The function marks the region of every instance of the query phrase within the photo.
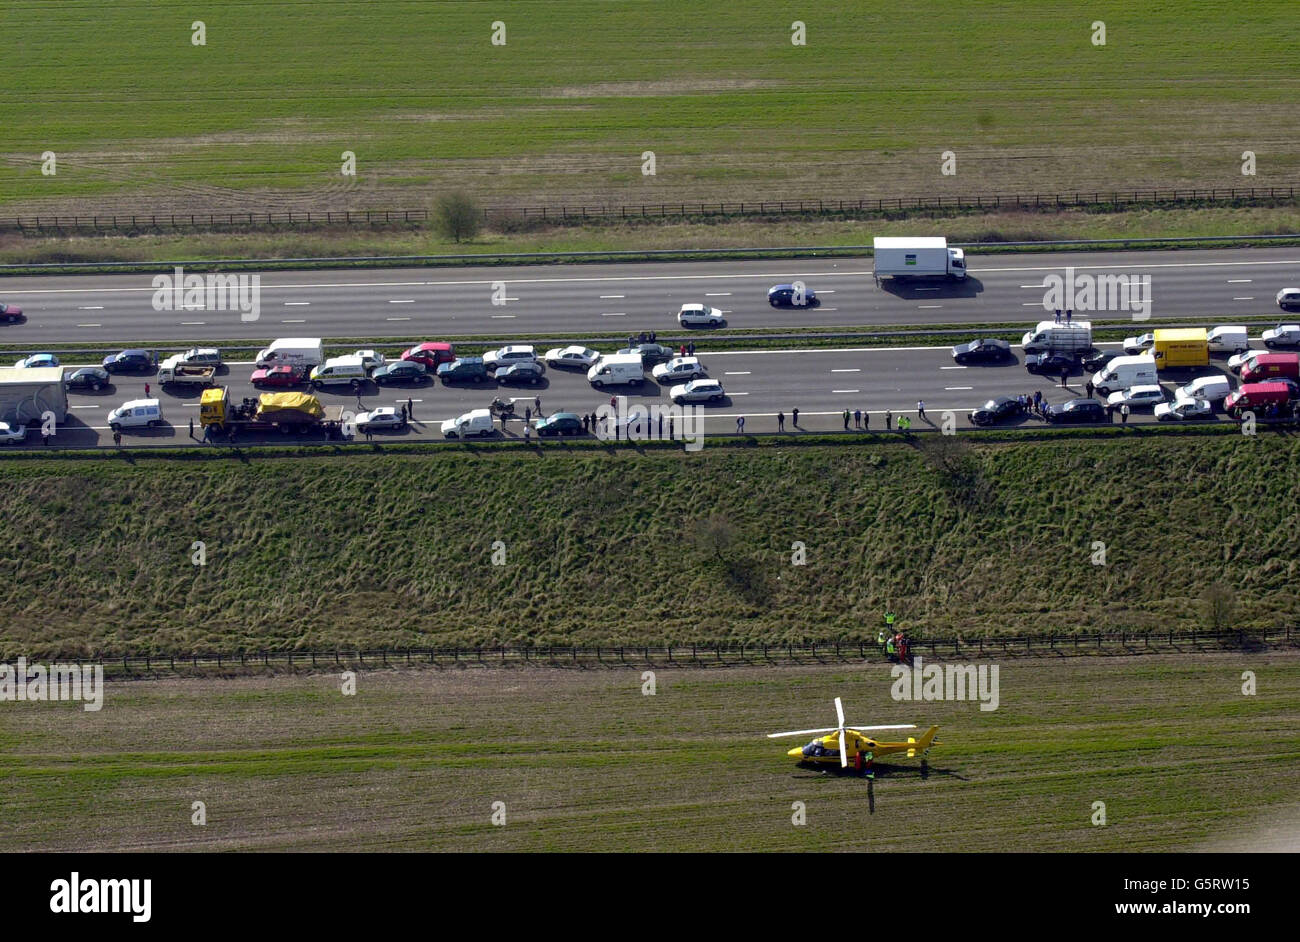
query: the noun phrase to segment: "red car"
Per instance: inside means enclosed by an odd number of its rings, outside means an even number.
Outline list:
[[[443,342],[425,342],[409,349],[400,356],[402,360],[412,360],[422,363],[431,371],[436,371],[438,365],[451,362],[456,358],[454,344]]]
[[[261,368],[254,371],[251,378],[251,383],[255,388],[272,387],[289,387],[299,385],[305,382],[307,378],[307,371],[301,367],[285,365],[266,368]]]
[[[11,305],[0,303],[0,318],[10,322],[15,322],[23,319],[23,312],[21,308]]]

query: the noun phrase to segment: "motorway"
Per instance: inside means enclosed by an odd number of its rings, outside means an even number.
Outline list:
[[[703,406],[705,435],[735,434],[737,417],[745,416],[745,433],[777,432],[777,411],[786,413],[786,431],[793,434],[792,409],[799,408],[801,431],[843,430],[843,409],[868,411],[872,430],[882,430],[885,411],[912,417],[914,431],[938,426],[946,409],[955,412],[957,429],[970,428],[969,411],[990,397],[1042,391],[1049,403],[1081,396],[1087,375],[1076,373],[1063,390],[1057,380],[1028,375],[1018,359],[1011,365],[955,367],[948,347],[716,352],[700,356],[712,377],[721,380],[729,396],[723,403]],[[416,422],[405,431],[376,433],[376,440],[441,439],[439,423],[474,408],[485,408],[496,396],[541,397],[544,414],[556,411],[593,412],[615,393],[627,396],[629,405],[670,404],[665,390],[648,379],[641,389],[621,388],[598,391],[591,387],[584,374],[551,368],[540,387],[499,387],[490,382],[481,386],[363,387],[359,398],[345,387],[329,387],[314,392],[326,407],[343,406],[355,412],[413,400]],[[144,397],[144,383],[158,396],[154,378],[117,376],[113,386],[98,393],[70,393],[71,413],[51,444],[70,448],[110,444],[107,411],[126,400]],[[167,426],[154,430],[126,430],[125,444],[187,444],[189,419],[197,421],[199,392],[181,389],[161,395]],[[221,378],[235,400],[259,394],[248,384],[252,363],[230,363]],[[1221,357],[1208,368],[1179,375],[1176,381],[1226,368]],[[507,438],[522,437],[523,421],[509,422]],[[1150,410],[1130,416],[1132,423],[1153,422]],[[917,418],[917,400],[925,400],[928,423]],[[28,447],[42,447],[35,429],[29,434]],[[1024,418],[1016,424],[1031,426],[1043,424],[1036,418]],[[1230,421],[1221,415],[1209,421]]]
[[[175,341],[179,347],[207,339],[253,342],[278,336],[431,338],[580,335],[611,338],[652,329],[664,335],[682,335],[673,315],[682,302],[704,302],[727,312],[729,331],[762,328],[1036,321],[1043,317],[1043,277],[1072,266],[1077,273],[1151,275],[1152,317],[1214,316],[1229,324],[1243,315],[1279,315],[1274,298],[1279,287],[1300,285],[1300,248],[1276,248],[1147,252],[968,255],[970,278],[957,284],[874,284],[871,259],[718,261],[469,268],[275,272],[261,273],[258,320],[245,322],[237,311],[153,310],[152,276],[141,274],[7,277],[0,280],[0,300],[25,309],[27,322],[0,327],[0,339],[38,349],[51,342],[98,344],[115,349],[131,341]],[[821,296],[821,306],[807,311],[776,310],[765,304],[768,286],[801,279]]]

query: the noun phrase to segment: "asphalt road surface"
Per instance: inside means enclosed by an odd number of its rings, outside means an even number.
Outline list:
[[[777,412],[786,413],[785,430],[793,434],[792,409],[800,409],[799,428],[805,431],[843,430],[843,410],[868,412],[872,429],[882,429],[885,411],[911,417],[914,431],[938,426],[947,410],[954,414],[957,429],[970,428],[969,411],[991,397],[1041,391],[1050,404],[1083,395],[1087,374],[1075,373],[1063,389],[1057,380],[1027,374],[1020,356],[1010,365],[957,367],[947,347],[717,352],[700,357],[711,377],[721,381],[729,397],[721,403],[703,406],[705,436],[737,433],[737,418],[745,417],[745,433],[777,432]],[[540,387],[500,387],[494,383],[449,387],[436,383],[408,388],[363,386],[359,396],[343,385],[314,391],[327,409],[340,405],[354,412],[413,401],[415,422],[405,431],[375,433],[376,440],[441,439],[440,422],[475,408],[486,408],[494,397],[541,398],[544,415],[559,411],[589,413],[608,403],[612,395],[625,395],[629,405],[670,405],[666,390],[648,378],[639,390],[628,386],[594,390],[582,373],[551,368]],[[162,400],[166,425],[156,430],[124,430],[124,444],[188,444],[189,420],[194,418],[197,437],[199,390],[182,387],[160,393],[154,376],[117,376],[112,386],[98,393],[70,393],[70,415],[50,444],[55,447],[83,447],[112,444],[106,414],[124,401],[144,397],[147,381],[152,395]],[[260,394],[247,382],[253,368],[251,362],[227,364],[220,379],[235,400]],[[1164,377],[1169,390],[1197,375],[1226,370],[1225,358],[1216,358],[1207,369],[1173,372]],[[506,438],[522,437],[523,421],[508,422]],[[1130,415],[1134,424],[1154,421],[1150,409]],[[32,429],[25,447],[43,447],[40,435]],[[918,400],[924,400],[928,419],[917,416]],[[1041,420],[1026,417],[1016,424],[1039,425]],[[284,441],[274,434],[249,441]],[[1221,415],[1204,421],[1230,421]]]
[[[0,326],[0,338],[36,349],[54,341],[121,347],[129,341],[175,341],[182,346],[208,339],[255,341],[279,336],[384,337],[434,340],[474,335],[547,337],[563,333],[612,338],[646,330],[681,335],[674,314],[683,302],[704,302],[727,312],[728,329],[1023,321],[1029,324],[1045,317],[1043,278],[1072,266],[1078,275],[1122,274],[1151,276],[1151,317],[1215,316],[1230,324],[1241,315],[1280,315],[1274,299],[1280,287],[1300,285],[1300,249],[1274,248],[1154,252],[969,255],[970,277],[963,283],[874,283],[871,259],[723,261],[538,266],[534,267],[281,272],[261,274],[257,320],[243,320],[239,312],[200,309],[154,310],[152,275],[23,276],[0,279],[0,300],[23,308],[27,322]],[[822,301],[818,308],[795,311],[769,308],[765,294],[770,285],[799,279],[815,290]]]

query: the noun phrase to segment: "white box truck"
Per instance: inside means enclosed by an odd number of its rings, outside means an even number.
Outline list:
[[[599,388],[609,385],[625,384],[638,386],[645,380],[642,354],[613,354],[602,358],[590,368],[587,374],[588,381],[595,387]]]
[[[1025,353],[1072,353],[1083,354],[1093,347],[1091,321],[1074,321],[1070,324],[1058,323],[1051,321],[1040,321],[1034,329],[1025,333],[1022,339],[1022,345]]]
[[[1249,349],[1249,340],[1246,326],[1218,326],[1209,331],[1206,338],[1208,350],[1213,353],[1223,353],[1236,354]]]
[[[69,409],[62,367],[43,367],[23,368],[5,367],[0,369],[0,419],[12,425],[39,423],[46,412],[53,412],[58,423],[65,422]]]
[[[934,278],[943,277],[957,280],[964,279],[967,275],[963,249],[948,247],[945,237],[877,237],[873,239],[874,274],[877,281],[884,277],[905,278]]]
[[[1155,357],[1149,353],[1144,355],[1116,357],[1109,362],[1104,369],[1093,377],[1094,388],[1103,396],[1138,385],[1159,385]]]
[[[319,338],[281,338],[274,341],[266,348],[258,352],[255,365],[259,368],[287,365],[312,367],[324,362],[323,341]]]

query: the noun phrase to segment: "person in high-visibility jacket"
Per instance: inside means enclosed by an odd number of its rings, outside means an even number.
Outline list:
[[[892,630],[895,620],[895,614],[891,611],[887,611],[884,616],[885,626],[892,634]]]
[[[884,629],[882,629],[878,632],[877,643],[882,652],[885,650],[886,644],[886,634]]]
[[[896,647],[894,635],[887,638],[886,647],[886,654],[889,660],[897,662]]]

